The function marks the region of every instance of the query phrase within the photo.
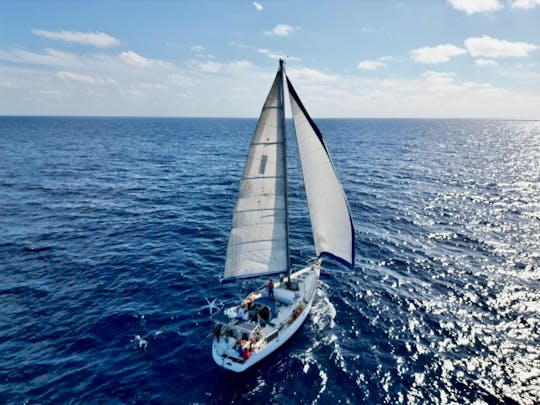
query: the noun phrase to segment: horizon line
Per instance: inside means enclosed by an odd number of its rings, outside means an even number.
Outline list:
[[[20,117],[21,118],[125,118],[164,119],[255,119],[259,116],[251,117],[210,116],[180,116],[126,115],[86,115],[70,114],[66,115],[46,114],[0,114],[0,118]],[[342,119],[347,120],[481,120],[504,121],[540,121],[540,118],[511,118],[505,117],[501,118],[489,117],[423,117],[402,117],[398,116],[394,117],[367,117],[316,117],[313,119],[322,120],[338,120]],[[286,120],[292,120],[292,117],[288,118],[286,116]]]

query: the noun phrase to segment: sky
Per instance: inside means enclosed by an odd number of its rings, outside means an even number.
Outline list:
[[[540,119],[540,0],[275,0],[243,1],[239,0],[121,1],[1,0],[0,5],[0,115],[172,116],[177,117],[257,117],[278,67],[278,58],[285,57],[287,72],[307,109],[313,117],[392,118],[471,118]]]

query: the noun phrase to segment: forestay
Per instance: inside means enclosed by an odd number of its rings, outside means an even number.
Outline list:
[[[286,272],[288,265],[288,235],[287,224],[285,144],[283,118],[283,76],[281,68],[277,74],[263,107],[249,151],[248,158],[240,185],[239,197],[234,210],[232,227],[229,239],[223,281]]]
[[[350,267],[354,267],[354,231],[347,201],[342,186],[338,179],[332,162],[321,134],[318,128],[308,114],[288,78],[287,79],[290,100],[305,186],[316,252],[318,256],[327,255],[332,257]]]

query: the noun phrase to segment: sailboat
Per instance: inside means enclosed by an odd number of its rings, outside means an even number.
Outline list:
[[[318,285],[323,258],[329,258],[351,268],[354,264],[354,228],[347,200],[321,133],[307,112],[284,69],[284,62],[280,59],[279,68],[262,109],[250,147],[233,216],[222,283],[258,278],[265,279],[261,286],[248,294],[238,305],[220,310],[213,317],[213,329],[212,353],[214,361],[221,367],[237,372],[242,372],[265,358],[286,342],[300,327],[310,312]],[[296,270],[291,269],[289,239],[289,223],[284,98],[284,83],[287,84],[305,187],[316,254],[316,258],[304,267]]]

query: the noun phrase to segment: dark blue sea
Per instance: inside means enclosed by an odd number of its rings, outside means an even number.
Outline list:
[[[0,117],[0,403],[19,404],[101,403],[114,404],[255,404],[397,404],[496,403],[535,404],[540,403],[540,125],[539,121],[317,119],[350,203],[356,229],[356,265],[352,272],[332,262],[326,262],[312,312],[296,335],[273,355],[241,375],[220,369],[211,358],[211,328],[209,300],[221,307],[234,303],[253,285],[219,283],[239,180],[256,119],[52,118]],[[315,255],[296,150],[292,147],[289,155],[292,265],[300,266]]]

